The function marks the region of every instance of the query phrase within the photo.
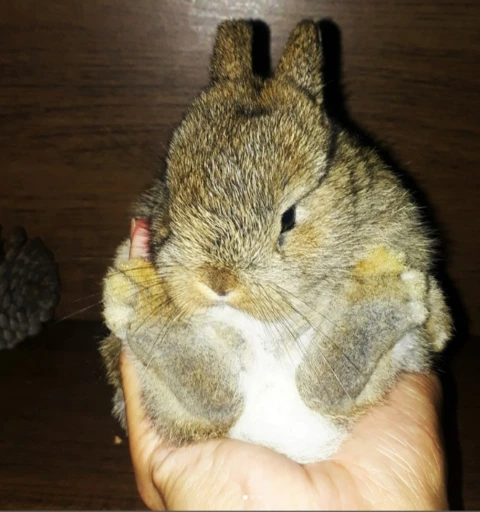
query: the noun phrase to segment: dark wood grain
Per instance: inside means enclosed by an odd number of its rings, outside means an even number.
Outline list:
[[[99,324],[65,322],[51,327],[41,336],[11,351],[2,351],[0,361],[0,381],[3,392],[2,407],[2,434],[0,438],[0,509],[85,509],[90,510],[113,509],[145,509],[137,493],[128,448],[123,431],[110,416],[110,391],[107,386],[96,347],[101,331]],[[116,435],[125,441],[119,445],[113,443]]]
[[[125,436],[110,414],[110,390],[106,383],[96,345],[103,334],[99,323],[65,322],[50,326],[38,337],[22,344],[13,350],[0,352],[0,386],[2,390],[2,434],[0,438],[0,509],[48,509],[52,510],[67,509],[141,509],[143,505],[137,495]],[[480,357],[480,338],[471,338],[453,360],[453,372],[445,375],[444,428],[449,457],[449,489],[452,508],[480,509],[480,445],[478,431],[480,416],[480,378],[477,368]],[[113,440],[116,435],[123,439],[123,443],[117,446]]]
[[[195,94],[207,83],[209,58],[216,23],[229,16],[262,18],[271,25],[272,52],[274,64],[289,31],[301,17],[332,18],[341,30],[345,89],[351,116],[388,146],[425,191],[447,240],[449,251],[449,271],[470,318],[472,332],[480,334],[478,191],[480,187],[479,158],[479,37],[480,5],[479,1],[347,0],[340,2],[296,0],[251,1],[103,0],[14,0],[0,3],[0,222],[6,228],[20,223],[32,234],[41,236],[57,255],[63,281],[63,299],[57,313],[61,316],[78,312],[80,318],[98,318],[99,307],[83,310],[97,300],[101,279],[115,247],[128,231],[128,206],[159,166],[172,130]]]

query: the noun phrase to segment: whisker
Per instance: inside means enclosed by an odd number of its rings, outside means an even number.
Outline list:
[[[329,368],[335,378],[342,388],[345,393],[349,399],[353,399],[352,398],[337,375],[334,369],[318,345],[320,354],[325,363]],[[298,314],[311,325],[315,332],[319,332],[316,327],[312,325],[306,317],[296,308],[284,298],[286,302],[292,309],[294,311]],[[344,356],[343,352],[340,353]]]
[[[146,324],[148,320],[155,316],[157,314],[158,314],[159,310],[166,306],[171,304],[172,300],[168,297],[166,297],[166,299],[149,313],[142,323],[137,326],[131,335],[135,335],[141,327],[142,328]]]
[[[359,374],[359,375],[363,375],[362,371],[356,366],[344,352],[339,345],[334,342],[333,339],[320,330],[318,326],[316,327],[312,324],[306,316],[303,316],[304,320],[307,321],[312,328],[329,343],[333,344],[347,361]],[[324,315],[304,301],[290,292],[286,290],[278,285],[274,285],[278,288],[282,290],[293,298],[297,300],[307,307],[313,312],[320,315],[323,318],[328,321],[336,328],[338,328],[337,324]],[[298,310],[296,311],[301,314]]]
[[[103,294],[103,291],[100,291],[89,295],[83,296],[79,298],[73,299],[71,302],[75,303],[80,301],[89,299],[96,296]]]
[[[53,326],[68,319],[75,316],[103,303],[103,299],[74,312],[63,317],[53,322]]]
[[[290,360],[293,368],[295,365],[292,355],[288,349],[281,341],[282,335],[280,329],[275,322],[267,322],[266,324],[268,329],[271,327],[276,330],[277,335],[278,342],[279,340],[278,346],[286,355]],[[278,306],[278,304],[275,300],[271,298],[264,288],[259,284],[258,288],[261,292],[264,298],[272,299],[274,303]],[[291,336],[292,342],[295,342],[296,334],[290,329],[290,325],[288,324],[284,327],[286,327],[289,335]],[[268,318],[268,310],[266,315],[265,310],[257,304],[255,305],[262,316]],[[270,336],[274,339],[275,339],[275,336]]]
[[[61,322],[84,312],[92,308],[104,303],[103,297],[102,299],[91,304],[85,307],[75,311],[55,321],[54,324]],[[139,293],[143,291],[151,291],[155,286],[159,286],[164,283],[156,279],[152,279],[147,287],[143,286],[141,290],[136,290],[132,293],[123,299],[128,300],[132,298]],[[125,285],[120,289],[127,289],[130,287],[134,287],[137,283]],[[104,294],[102,291],[92,295]],[[118,289],[114,290],[118,292]],[[83,299],[77,299],[78,301]]]
[[[164,333],[160,341],[160,338],[161,332],[154,343],[152,343],[152,347],[150,351],[149,359],[147,364],[145,367],[145,372],[147,371],[150,366],[150,365],[154,358],[153,353],[154,348],[160,344],[164,341],[172,325],[180,319],[182,318],[182,315],[181,310],[180,312],[173,316],[170,322],[166,324],[165,328],[164,329]]]
[[[308,355],[308,349],[300,342],[301,338],[298,334],[293,334],[291,330],[289,329],[295,347],[299,349],[301,353],[301,357],[304,358]],[[322,376],[315,366],[314,371],[318,377],[316,382],[322,383],[322,387],[331,400],[332,398],[329,391],[323,383]],[[277,291],[276,292],[280,297],[287,305],[288,307],[293,308],[288,301],[286,301],[284,297]],[[274,298],[270,295],[267,295],[270,300],[276,302]],[[284,321],[288,326],[289,319],[285,317]],[[321,351],[320,347],[316,347],[320,350]]]

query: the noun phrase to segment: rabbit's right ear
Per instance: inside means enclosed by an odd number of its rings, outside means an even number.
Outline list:
[[[319,29],[314,21],[310,20],[302,20],[294,29],[290,35],[283,53],[275,72],[275,79],[289,82],[302,90],[317,101],[321,102],[323,97],[323,82],[322,75],[323,55]]]
[[[235,81],[249,79],[253,78],[252,63],[252,50],[253,30],[252,25],[249,21],[235,20],[229,20],[221,23],[218,28],[211,61],[211,76],[213,82],[225,80]]]

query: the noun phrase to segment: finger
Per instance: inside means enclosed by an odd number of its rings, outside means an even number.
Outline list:
[[[387,457],[395,463],[399,462],[399,455],[410,464],[416,479],[411,488],[418,507],[425,508],[447,509],[448,505],[446,493],[446,473],[445,456],[441,428],[442,390],[440,381],[436,375],[432,373],[427,375],[415,374],[406,374],[402,377],[398,386],[391,391],[388,401],[393,409],[403,411],[402,423],[393,433],[404,446],[402,453],[399,441],[396,445],[396,453]],[[396,473],[402,473],[399,468]],[[393,441],[391,434],[389,441]]]
[[[442,401],[441,385],[437,376],[433,374],[426,375],[405,373],[400,376],[399,380],[393,388],[380,403],[372,407],[357,423],[352,432],[353,437],[360,437],[365,441],[375,442],[378,438],[379,425],[385,428],[398,428],[408,426],[415,430],[438,431],[438,423]]]
[[[158,460],[155,472],[155,481],[158,488],[162,489],[162,495],[168,508],[177,510],[248,510],[290,510],[294,507],[306,508],[309,502],[311,490],[311,482],[306,478],[302,467],[286,457],[266,448],[230,439],[214,439],[209,441],[182,447],[171,451],[165,456]],[[298,490],[292,493],[291,489]]]
[[[126,412],[126,416],[130,450],[137,486],[140,496],[149,508],[159,510],[165,510],[163,501],[153,481],[153,466],[152,459],[160,441],[154,430],[143,406],[141,386],[134,367],[126,353],[122,352],[120,359],[120,367]]]
[[[407,405],[418,411],[418,407],[427,407],[434,416],[440,412],[442,405],[442,390],[440,381],[437,375],[433,373],[425,374],[406,373],[400,376],[399,382],[391,391],[387,397],[387,402],[396,407],[403,407]]]
[[[222,509],[226,510],[261,506],[268,509],[278,509],[283,500],[278,495],[277,485],[284,490],[291,484],[292,466],[294,479],[300,481],[303,474],[301,467],[279,454],[265,448],[231,440],[217,439],[180,448],[171,448],[156,435],[142,405],[141,387],[132,362],[127,353],[121,355],[121,371],[125,397],[127,422],[131,455],[139,493],[146,504],[152,509]],[[277,472],[280,476],[277,480]]]
[[[132,219],[131,223],[130,232],[131,244],[129,258],[141,258],[148,259],[150,255],[149,244],[150,246],[150,228],[147,219],[142,218],[138,219]]]
[[[367,481],[375,472],[375,481],[390,489],[401,489],[401,494],[406,500],[403,506],[410,508],[446,505],[445,488],[445,465],[440,428],[441,388],[438,378],[434,375],[404,374],[381,403],[371,408],[355,425],[350,436],[334,458],[340,462],[356,469],[360,480]],[[373,500],[379,489],[365,487],[361,490],[365,497],[370,494]]]

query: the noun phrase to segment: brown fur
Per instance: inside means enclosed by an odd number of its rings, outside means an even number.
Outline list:
[[[212,57],[212,85],[198,96],[171,140],[166,170],[136,204],[135,215],[150,219],[152,262],[129,261],[119,256],[105,283],[105,313],[107,324],[129,346],[136,357],[149,412],[163,436],[179,443],[226,434],[241,413],[242,403],[237,376],[250,357],[244,339],[226,326],[205,324],[201,319],[216,302],[214,291],[228,294],[229,305],[260,320],[283,323],[272,339],[272,350],[303,350],[296,342],[301,333],[314,325],[319,338],[304,352],[295,380],[306,405],[343,422],[379,399],[401,370],[422,371],[429,367],[432,353],[442,349],[450,335],[450,318],[440,289],[431,274],[433,244],[410,195],[373,149],[363,146],[330,119],[323,108],[322,57],[318,30],[313,22],[304,21],[292,32],[274,76],[264,80],[252,75],[250,23],[229,21],[220,25]],[[122,345],[114,335],[103,343],[102,352],[114,385],[119,387],[116,362]],[[282,213],[296,204],[297,226],[280,236]],[[393,347],[408,332],[414,341],[402,360],[395,359]]]

